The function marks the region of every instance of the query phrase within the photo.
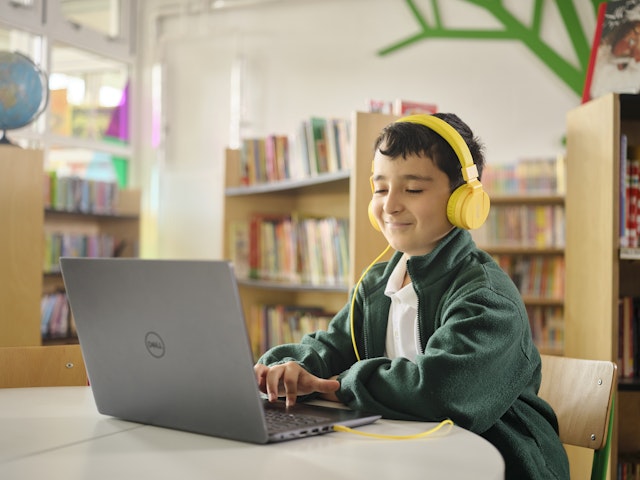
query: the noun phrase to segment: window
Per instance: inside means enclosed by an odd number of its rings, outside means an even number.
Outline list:
[[[130,117],[129,81],[132,77],[134,42],[133,27],[137,10],[137,0],[0,0],[0,49],[20,52],[29,57],[48,74],[49,100],[45,113],[32,125],[9,133],[11,141],[23,147],[40,148],[45,151],[45,170],[56,170],[60,175],[71,174],[93,179],[116,179],[124,188],[128,181],[128,163],[132,150],[129,133]]]

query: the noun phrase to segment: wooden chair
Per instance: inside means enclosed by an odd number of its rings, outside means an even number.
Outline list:
[[[547,355],[542,355],[542,379],[539,395],[551,405],[558,418],[560,439],[564,444],[587,448],[594,451],[591,473],[591,479],[606,479],[613,418],[617,368],[615,363],[608,361],[587,360]]]
[[[0,347],[0,388],[16,387],[65,386],[88,386],[88,381],[84,362],[79,345],[61,345],[59,346],[34,346]]]

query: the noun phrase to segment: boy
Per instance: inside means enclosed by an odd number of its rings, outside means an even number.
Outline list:
[[[482,146],[465,123],[453,114],[406,117],[386,127],[375,143],[370,211],[371,218],[395,252],[390,261],[372,265],[352,292],[352,300],[333,319],[327,332],[317,332],[305,337],[300,344],[278,346],[265,353],[254,368],[259,386],[271,401],[283,394],[290,405],[300,396],[316,395],[394,419],[440,421],[447,418],[491,441],[505,457],[507,479],[569,479],[568,461],[557,434],[557,420],[551,408],[537,395],[541,377],[541,360],[532,339],[525,307],[513,282],[486,253],[477,248],[466,229],[481,225],[488,212],[488,202],[477,179],[484,165]],[[450,200],[468,187],[475,192],[469,227]]]

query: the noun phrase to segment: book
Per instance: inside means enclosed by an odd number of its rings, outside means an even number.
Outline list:
[[[275,224],[290,217],[284,214],[252,213],[248,220],[248,277],[252,279],[272,279],[276,274],[277,251],[276,247],[275,230]]]
[[[281,135],[275,135],[275,154],[277,173],[277,178],[281,180],[291,178],[290,160],[289,153],[289,137],[286,135],[279,134]]]
[[[337,119],[331,118],[327,118],[325,126],[326,152],[328,172],[336,172],[341,170],[341,155],[338,135],[339,135]]]
[[[636,248],[640,246],[640,148],[632,145],[627,145],[626,136],[623,135],[621,139],[620,172],[620,231],[620,246],[623,248]]]
[[[242,187],[288,180],[299,180],[326,173],[333,173],[349,169],[351,162],[350,121],[342,118],[327,118],[314,116],[300,122],[294,134],[290,135],[271,133],[264,137],[246,138],[242,139],[239,149],[239,161],[236,165],[238,182]],[[67,188],[58,195],[67,194]]]
[[[276,304],[256,304],[252,306],[250,324],[252,328],[252,347],[256,357],[271,347],[287,343],[298,343],[304,335],[320,330],[326,330],[330,321],[335,314],[319,306],[311,306]]]
[[[619,373],[622,378],[631,378],[639,375],[638,367],[638,340],[639,332],[638,328],[640,320],[639,318],[640,298],[626,296],[619,299],[619,340],[618,357]]]
[[[300,122],[293,138],[293,142],[290,172],[290,178],[295,179],[306,178],[316,173],[315,168],[315,163],[311,161],[314,157],[309,155],[313,152],[309,145],[308,130],[309,130],[308,121],[302,120],[304,121]],[[312,162],[314,167],[312,170]]]
[[[396,99],[394,103],[393,114],[399,116],[405,116],[417,114],[432,114],[438,112],[437,105],[427,102],[412,101],[400,99]]]
[[[601,3],[598,9],[596,24],[583,92],[582,101],[585,102],[611,92],[637,94],[640,90],[640,0],[613,0],[608,2]]]
[[[43,296],[41,302],[41,333],[43,338],[65,338],[71,336],[75,330],[75,326],[72,330],[71,325],[70,311],[65,292],[55,292]]]
[[[564,343],[563,312],[562,307],[527,306],[527,311],[529,319],[532,336],[536,345],[546,349],[561,351]]]
[[[326,131],[327,119],[320,117],[310,117],[308,124],[308,142],[310,162],[315,164],[315,173],[325,173],[330,171],[328,161]]]
[[[249,252],[250,248],[249,235],[249,223],[244,220],[238,220],[229,222],[229,257],[234,266],[235,272],[238,278],[249,278]]]
[[[366,111],[371,113],[392,114],[393,112],[393,102],[388,100],[371,99],[367,99],[365,105],[366,103]]]

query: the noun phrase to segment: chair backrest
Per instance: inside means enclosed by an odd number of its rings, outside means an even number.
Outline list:
[[[0,388],[7,388],[51,386],[86,386],[88,382],[85,365],[79,345],[62,345],[58,346],[34,346],[0,347]]]
[[[614,393],[616,389],[617,365],[609,361],[588,360],[547,355],[542,355],[542,377],[539,395],[549,403],[555,412],[558,420],[560,441],[565,444],[594,450],[591,472],[591,480],[602,480],[607,478],[610,449],[610,439],[612,430],[614,409]]]
[[[562,443],[599,450],[607,443],[607,433],[612,405],[612,399],[615,389],[617,368],[615,363],[608,361],[589,360],[546,355],[542,355],[542,380],[539,396],[548,402],[555,412],[559,423],[559,435]]]

